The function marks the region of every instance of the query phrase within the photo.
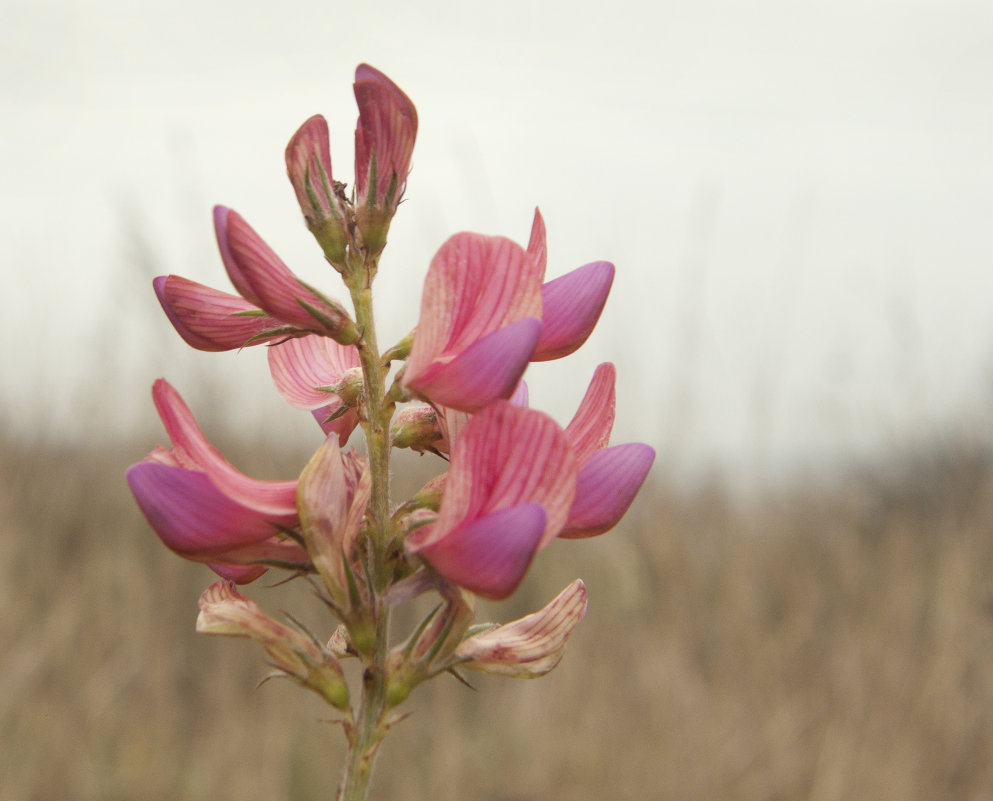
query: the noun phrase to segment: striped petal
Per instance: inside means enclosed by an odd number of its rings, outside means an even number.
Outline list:
[[[262,312],[258,307],[240,297],[214,289],[175,275],[157,277],[153,281],[153,288],[164,311],[176,330],[189,345],[203,351],[224,351],[234,349],[288,335],[285,326]]]
[[[612,363],[603,363],[598,366],[575,415],[565,430],[566,436],[570,443],[581,467],[586,464],[594,453],[606,447],[608,443],[615,416],[615,390],[616,370]]]

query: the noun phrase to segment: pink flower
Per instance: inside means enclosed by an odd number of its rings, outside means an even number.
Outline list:
[[[189,409],[175,390],[162,378],[153,386],[153,399],[173,446],[169,449],[156,448],[145,459],[128,470],[127,479],[133,494],[150,525],[169,548],[187,559],[207,563],[221,575],[243,583],[252,580],[266,571],[259,563],[309,565],[310,560],[303,548],[279,533],[299,526],[296,499],[297,481],[264,481],[249,478],[238,471],[207,441]]]
[[[496,398],[507,398],[514,391],[541,335],[541,270],[535,258],[509,239],[462,232],[450,238],[433,258],[425,281],[418,327],[405,369],[404,384],[410,392],[438,405],[474,412]]]
[[[594,262],[544,284],[547,248],[544,220],[536,209],[527,251],[507,239],[467,233],[455,235],[442,246],[430,265],[423,292],[419,323],[405,371],[404,384],[410,392],[435,404],[471,412],[498,398],[509,398],[529,362],[556,359],[572,353],[587,340],[601,314],[613,280],[614,268],[609,262]]]
[[[338,393],[331,392],[328,388],[341,382],[358,370],[360,364],[357,349],[353,346],[345,346],[325,337],[308,336],[286,340],[272,345],[267,350],[268,361],[272,378],[281,396],[294,408],[311,411],[326,434],[335,433],[343,447],[359,421],[355,408]],[[355,379],[361,383],[361,373]]]
[[[223,262],[233,284],[243,299],[175,276],[159,277],[153,282],[158,297],[168,317],[182,337],[193,347],[204,350],[226,350],[289,336],[304,336],[310,333],[322,334],[346,345],[358,341],[359,333],[343,307],[303,284],[240,215],[222,206],[214,208],[215,231]]]
[[[608,362],[598,366],[576,413],[564,432],[576,457],[579,470],[576,495],[569,512],[568,520],[558,536],[565,538],[585,538],[603,533],[616,525],[626,512],[643,483],[655,458],[655,451],[648,445],[636,442],[607,448],[615,414],[615,367]]]
[[[406,540],[407,551],[421,555],[441,576],[483,597],[498,599],[509,596],[522,579],[536,551],[553,540],[565,524],[574,495],[577,469],[572,450],[561,428],[544,413],[496,400],[470,420],[454,445],[440,509],[436,520],[413,531]]]
[[[355,135],[355,151],[356,203],[358,207],[369,206],[387,210],[392,215],[403,196],[418,124],[416,109],[408,97],[385,75],[367,64],[361,64],[356,68],[354,90],[359,112]]]

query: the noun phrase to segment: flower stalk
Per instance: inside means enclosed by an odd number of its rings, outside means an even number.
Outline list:
[[[530,405],[523,374],[530,363],[568,356],[589,338],[609,293],[615,267],[596,261],[548,282],[545,222],[536,210],[526,248],[505,237],[458,233],[442,244],[428,269],[416,328],[383,353],[379,348],[372,290],[392,220],[404,196],[417,125],[417,112],[406,94],[379,70],[360,64],[353,87],[360,114],[355,133],[355,185],[350,197],[333,173],[325,118],[311,116],[291,139],[285,155],[287,171],[308,228],[350,294],[352,314],[323,290],[303,283],[237,212],[217,206],[214,221],[220,256],[237,296],[170,275],[154,279],[155,293],[178,333],[194,348],[220,352],[265,343],[274,386],[290,406],[313,413],[325,438],[295,481],[258,481],[238,472],[210,443],[176,390],[160,378],[152,393],[172,447],[157,447],[128,471],[128,482],[142,512],[165,545],[184,558],[204,563],[222,577],[202,594],[197,629],[204,634],[246,637],[260,644],[279,673],[317,694],[338,711],[349,750],[337,801],[367,801],[377,755],[389,728],[403,717],[398,708],[423,681],[463,669],[521,678],[540,677],[555,668],[587,607],[586,587],[578,578],[542,609],[511,623],[474,624],[476,596],[500,601],[515,592],[535,558],[558,539],[596,536],[617,525],[648,474],[655,451],[639,443],[607,447],[614,416],[614,367],[599,366],[576,415],[566,428]],[[320,577],[319,596],[334,617],[326,644],[288,615],[289,624],[274,620],[235,587],[251,583],[272,568]],[[411,448],[448,468],[408,499],[394,504],[390,486],[392,448]],[[442,599],[411,632],[391,639],[392,609],[430,592]],[[353,657],[361,663],[359,686],[350,688],[340,662]],[[365,455],[348,445],[357,426],[366,440]]]

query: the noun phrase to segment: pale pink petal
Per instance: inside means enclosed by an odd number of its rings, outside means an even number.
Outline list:
[[[303,285],[282,261],[239,214],[218,205],[215,209],[215,229],[223,260],[233,284],[244,297],[283,323],[334,338],[339,342],[354,343],[359,337],[357,329],[342,306],[329,299],[320,297]]]
[[[596,325],[604,306],[611,287],[614,275],[614,266],[608,262],[601,261],[588,264],[545,284],[542,289],[542,334],[532,361],[542,361],[560,358],[573,352],[585,342]]]
[[[455,656],[463,660],[462,667],[492,674],[525,678],[533,678],[546,674],[555,667],[562,658],[568,639],[585,614],[587,606],[587,592],[583,582],[577,579],[560,593],[555,599],[542,609],[516,621],[495,628],[465,640],[455,649]]]
[[[408,379],[407,386],[421,396],[437,404],[467,411],[474,411],[499,398],[507,398],[514,392],[527,365],[541,331],[540,322],[533,318],[526,318],[486,335],[472,343],[450,361],[436,364],[412,381]]]
[[[525,381],[522,379],[513,393],[508,400],[514,405],[518,406],[527,407],[529,404],[529,394],[528,387]]]
[[[503,509],[467,522],[441,540],[418,549],[416,536],[408,537],[408,549],[421,554],[444,577],[481,596],[495,600],[504,598],[512,594],[524,576],[539,545],[546,522],[545,510],[539,504],[528,504]]]
[[[271,345],[267,350],[268,363],[272,377],[278,392],[294,408],[310,410],[332,405],[337,396],[317,388],[335,384],[350,368],[360,366],[356,347],[342,345],[326,337],[311,335]]]
[[[257,512],[273,522],[292,526],[297,520],[295,481],[266,481],[249,478],[237,470],[207,440],[188,407],[173,387],[163,379],[158,379],[153,386],[153,399],[164,426],[177,451],[174,456],[182,461],[184,454],[200,469],[208,474],[212,483],[236,502]]]
[[[175,275],[157,277],[152,283],[160,303],[168,318],[182,338],[194,348],[205,351],[225,351],[288,335],[284,325],[261,312],[256,306],[240,297],[214,289]]]
[[[355,408],[340,416],[334,416],[340,408],[340,403],[335,402],[326,406],[312,410],[312,415],[320,426],[325,435],[333,435],[337,437],[342,448],[346,445],[352,433],[359,423],[358,415]]]
[[[614,527],[624,515],[644,482],[655,458],[655,452],[650,446],[639,443],[632,443],[609,448],[596,452],[580,472],[575,498],[569,513],[569,519],[559,536],[570,539],[596,536]]]
[[[574,417],[564,431],[573,449],[580,467],[584,466],[593,454],[607,446],[615,417],[615,387],[616,371],[612,363],[602,363],[596,369],[593,377]]]
[[[536,207],[527,250],[527,254],[533,263],[533,268],[540,280],[545,275],[547,261],[547,237],[545,223],[539,211]]]

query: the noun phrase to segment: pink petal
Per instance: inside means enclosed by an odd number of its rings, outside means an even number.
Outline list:
[[[315,225],[326,219],[344,220],[344,215],[340,200],[335,192],[331,163],[328,126],[324,116],[316,115],[308,119],[296,132],[287,146],[285,156],[288,175],[293,186],[302,211],[310,224]]]
[[[572,446],[580,467],[584,466],[593,454],[607,446],[615,416],[615,387],[616,371],[612,363],[603,363],[598,366],[575,415],[565,430],[566,436]]]
[[[454,445],[444,496],[436,527],[439,535],[455,528],[464,520],[510,507],[531,503],[540,503],[546,511],[546,527],[539,547],[544,547],[556,536],[566,521],[575,491],[577,468],[573,454],[562,430],[550,417],[539,411],[515,406],[505,401],[495,401],[473,416]]]
[[[303,285],[275,253],[247,223],[239,214],[224,207],[216,206],[214,212],[216,234],[223,260],[233,284],[244,297],[281,322],[350,343],[358,340],[358,333],[343,307],[325,298],[321,298]]]
[[[270,371],[278,392],[294,408],[311,410],[330,405],[338,396],[316,388],[335,384],[349,368],[359,367],[358,351],[354,346],[344,346],[326,337],[310,336],[288,340],[268,347],[267,354]]]
[[[214,289],[175,275],[155,277],[153,286],[162,308],[177,331],[188,344],[202,351],[225,351],[287,335],[285,331],[280,332],[281,323],[262,313],[258,307],[237,296]],[[275,331],[271,337],[262,336],[268,331]]]
[[[186,558],[204,562],[226,561],[225,556],[232,550],[269,539],[276,531],[276,527],[256,510],[238,503],[219,489],[206,474],[152,462],[142,462],[131,467],[126,473],[129,486],[149,524],[169,548]]]
[[[214,563],[207,566],[221,577],[239,584],[246,584],[255,580],[268,571],[268,568],[262,566],[252,565],[231,565]]]
[[[394,208],[402,196],[408,172],[418,124],[416,109],[407,96],[384,74],[366,64],[362,64],[356,69],[354,91],[359,111],[359,118],[355,133],[355,168],[357,201],[360,206],[368,202],[376,206]],[[375,159],[375,177],[372,172],[373,155]],[[375,186],[369,185],[374,176]]]
[[[173,387],[163,379],[158,379],[153,386],[153,399],[166,430],[178,453],[173,455],[181,459],[185,456],[192,462],[186,467],[195,466],[207,473],[213,485],[230,497],[237,503],[254,510],[271,521],[290,526],[296,525],[296,481],[266,481],[249,478],[232,466],[207,440],[188,407]]]
[[[639,443],[630,443],[599,451],[592,456],[586,466],[580,471],[575,498],[569,513],[569,521],[559,535],[563,538],[582,538],[595,536],[603,533],[617,524],[626,512],[643,483],[655,458],[655,452],[650,446]]]
[[[539,278],[543,278],[546,270],[547,260],[547,240],[546,227],[540,212],[536,207],[527,252],[533,263],[535,271]]]
[[[541,361],[561,358],[578,349],[587,339],[598,321],[610,290],[614,275],[614,266],[608,262],[602,261],[588,264],[545,284],[542,288],[543,311],[542,315],[543,331],[533,361]]]
[[[442,576],[483,597],[496,600],[506,598],[516,589],[526,572],[540,543],[546,520],[545,511],[538,503],[502,509],[471,521],[452,532],[443,539],[426,546],[419,551]]]
[[[421,396],[436,404],[466,411],[474,411],[499,398],[507,398],[514,392],[527,365],[541,331],[539,320],[526,318],[487,335],[473,343],[450,361],[435,364],[412,381],[407,379],[407,386]]]

